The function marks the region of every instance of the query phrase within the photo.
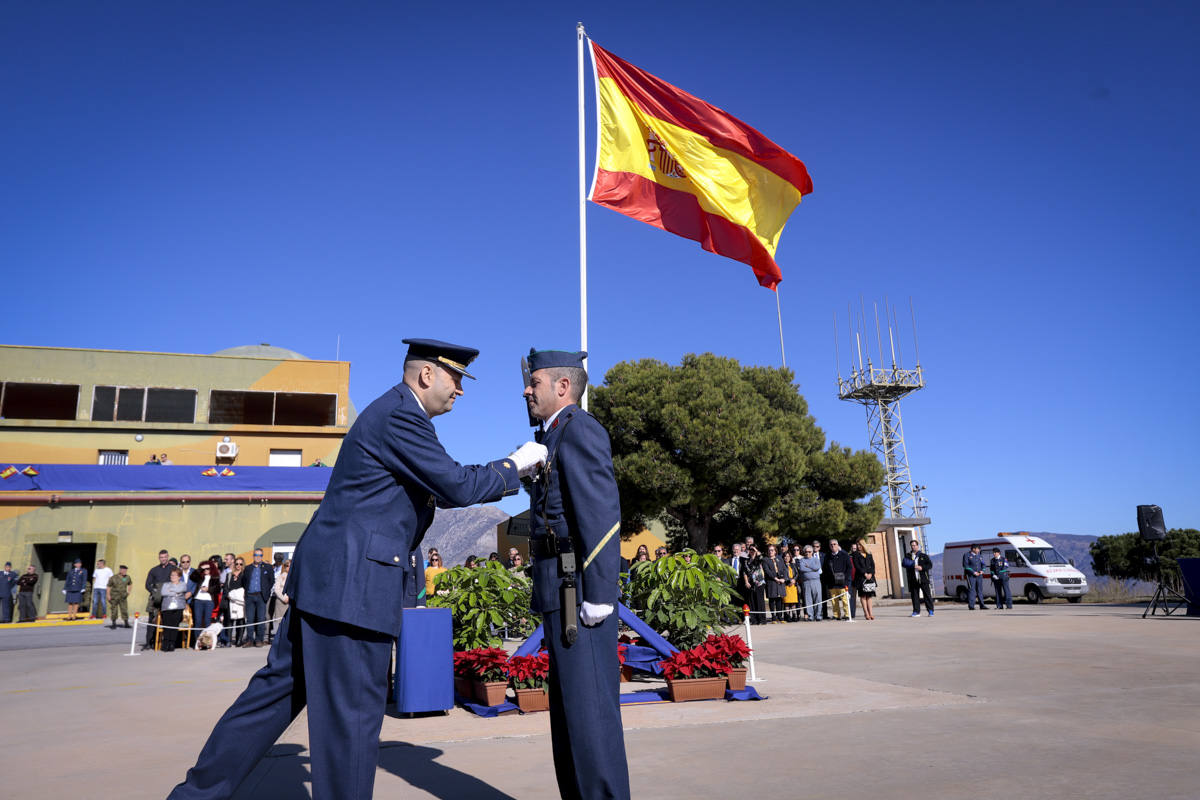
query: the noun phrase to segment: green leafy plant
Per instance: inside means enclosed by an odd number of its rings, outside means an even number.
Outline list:
[[[631,566],[629,590],[630,605],[646,623],[661,633],[670,642],[681,649],[691,648],[703,642],[708,634],[738,621],[737,611],[730,604],[734,571],[713,554],[700,555],[690,549],[681,553],[662,557],[654,561],[637,562]]]
[[[481,566],[473,567],[457,566],[437,576],[435,583],[435,595],[427,599],[428,607],[443,607],[451,610],[453,622],[453,645],[456,650],[470,650],[483,647],[497,647],[503,643],[496,631],[506,629],[511,637],[527,637],[535,627],[530,606],[532,583],[528,577],[508,571],[500,562],[486,562]]]
[[[689,649],[680,651],[660,662],[665,676],[669,680],[728,676],[731,670],[731,666],[723,648],[710,642],[706,642]]]

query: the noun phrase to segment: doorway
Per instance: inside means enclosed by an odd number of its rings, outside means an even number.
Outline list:
[[[54,543],[54,544],[34,544],[34,560],[41,576],[39,583],[43,596],[48,596],[45,613],[62,613],[67,611],[64,589],[68,572],[73,568],[73,562],[77,557],[90,578],[94,569],[96,550],[96,543]],[[89,584],[80,607],[81,611],[90,611],[91,595]]]

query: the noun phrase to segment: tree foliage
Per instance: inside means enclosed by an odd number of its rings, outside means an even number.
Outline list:
[[[742,367],[736,360],[709,354],[688,354],[677,368],[655,360],[617,363],[606,375],[604,385],[592,388],[592,411],[610,432],[625,530],[639,530],[650,518],[664,520],[676,548],[684,544],[704,553],[711,539],[727,541],[749,534],[799,537],[860,536],[875,528],[884,513],[881,497],[863,500],[883,486],[884,469],[872,453],[832,445],[825,450],[825,438],[793,382],[793,373],[786,368]]]
[[[1133,579],[1149,581],[1157,581],[1158,575],[1154,560],[1154,543],[1144,541],[1137,532],[1098,537],[1090,546],[1094,572],[1098,575],[1104,575],[1119,579]],[[1195,529],[1170,529],[1164,541],[1158,543],[1158,552],[1162,565],[1164,580],[1177,585],[1180,578],[1180,571],[1174,559],[1200,557],[1200,532]]]

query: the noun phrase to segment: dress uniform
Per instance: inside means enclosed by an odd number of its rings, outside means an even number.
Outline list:
[[[547,465],[531,487],[532,610],[542,613],[546,644],[550,654],[549,693],[553,756],[560,793],[563,798],[628,798],[630,793],[619,700],[619,664],[617,656],[617,614],[611,612],[618,602],[620,508],[608,434],[595,418],[570,402],[542,421],[541,440],[548,450]],[[529,355],[529,369],[536,381],[539,370],[561,367],[581,368],[585,354],[536,350]],[[610,613],[597,625],[578,624],[576,641],[567,643],[563,622],[580,619],[580,607],[609,606]],[[570,550],[575,559],[575,606],[563,608],[561,592],[563,579],[559,553]]]
[[[983,574],[985,566],[983,558],[976,548],[972,548],[962,557],[962,564],[967,585],[968,607],[972,611],[977,600],[981,609],[986,608],[983,597]]]
[[[308,709],[312,794],[315,800],[371,798],[387,687],[384,679],[401,622],[402,599],[410,553],[433,520],[436,506],[457,507],[495,500],[518,491],[521,471],[531,471],[545,450],[530,442],[507,458],[476,466],[461,466],[446,453],[415,389],[402,382],[374,401],[360,415],[343,442],[323,500],[298,543],[285,588],[292,602],[270,651],[268,661],[218,723],[186,779],[170,795],[171,799],[228,798],[305,705]],[[408,359],[432,363],[471,378],[465,368],[479,351],[433,340],[409,339]],[[447,411],[459,389],[436,366],[424,400],[442,403],[432,414]]]

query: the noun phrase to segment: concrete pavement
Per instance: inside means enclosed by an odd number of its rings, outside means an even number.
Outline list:
[[[989,799],[1050,796],[1200,798],[1195,762],[1200,741],[1200,618],[1140,618],[1142,607],[1052,604],[979,612],[954,604],[940,604],[935,617],[910,618],[907,604],[879,608],[877,620],[758,626],[752,630],[765,702],[662,704],[622,709],[634,797],[687,798],[776,793],[782,797],[852,796]],[[28,721],[0,729],[0,773],[11,797],[77,797],[82,787],[117,786],[128,800],[164,797],[192,763],[213,724],[265,658],[266,649],[128,656],[129,631],[0,631],[0,703],[6,719]],[[479,719],[458,708],[445,717],[384,719],[376,798],[556,798],[546,714]],[[308,798],[307,730],[302,714],[238,791],[245,800]],[[49,637],[86,636],[86,641],[59,643]],[[6,648],[10,636],[20,636],[22,649]],[[111,642],[92,642],[97,633],[111,634]],[[28,636],[46,634],[41,646]]]

